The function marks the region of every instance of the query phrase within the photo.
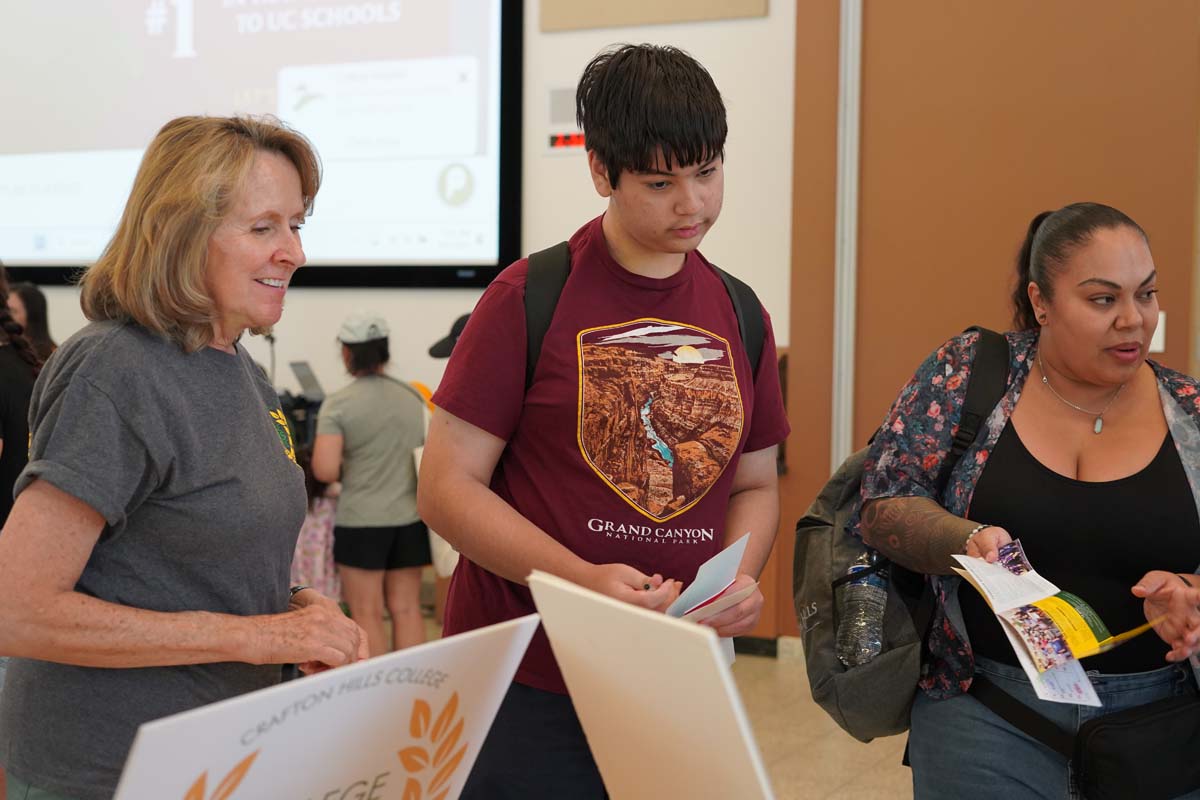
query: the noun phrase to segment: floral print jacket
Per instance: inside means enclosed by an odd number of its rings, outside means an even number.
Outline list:
[[[950,513],[967,518],[974,490],[990,454],[1017,403],[1035,357],[1038,334],[1035,330],[1006,333],[1011,357],[1006,393],[987,419],[976,440],[954,468],[943,498],[936,497],[935,481],[958,426],[980,334],[971,331],[951,339],[929,356],[899,395],[871,445],[864,466],[861,494],[863,501],[882,497],[921,496],[938,500]],[[939,601],[929,639],[930,661],[924,665],[921,686],[934,699],[944,699],[968,691],[975,663],[967,639],[960,633],[964,628],[957,598],[958,576],[929,576]],[[1150,361],[1158,381],[1164,414],[1200,512],[1200,382]]]

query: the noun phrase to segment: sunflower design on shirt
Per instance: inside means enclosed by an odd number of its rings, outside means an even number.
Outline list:
[[[275,430],[283,446],[285,453],[289,459],[296,463],[295,449],[292,435],[286,419],[281,409],[277,409],[270,412],[270,417],[275,426]]]

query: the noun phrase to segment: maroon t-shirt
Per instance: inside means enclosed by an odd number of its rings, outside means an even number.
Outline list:
[[[653,279],[627,272],[610,256],[598,217],[579,230],[569,241],[572,267],[544,342],[531,389],[524,391],[526,348],[524,301],[527,260],[506,268],[487,288],[459,339],[433,402],[440,408],[508,442],[491,481],[491,488],[526,518],[588,562],[628,564],[644,572],[691,582],[699,566],[723,548],[730,487],[741,455],[780,443],[789,432],[779,385],[773,333],[765,309],[766,333],[757,380],[744,352],[732,303],[721,279],[698,252],[687,255],[681,271],[666,279]],[[499,577],[462,557],[451,581],[445,614],[447,636],[535,612],[529,589]],[[539,628],[517,673],[516,681],[548,691],[567,692],[544,632]]]

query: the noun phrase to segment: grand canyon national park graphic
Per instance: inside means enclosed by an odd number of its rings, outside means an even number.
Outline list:
[[[697,327],[659,319],[645,318],[624,323],[585,330],[578,335],[580,394],[578,441],[583,455],[597,474],[632,506],[653,520],[663,521],[682,513],[701,499],[721,475],[734,454],[743,428],[743,408],[728,340]]]

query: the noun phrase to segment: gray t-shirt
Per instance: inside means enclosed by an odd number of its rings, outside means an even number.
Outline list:
[[[77,591],[117,604],[165,612],[200,610],[244,616],[286,611],[290,561],[306,507],[304,482],[274,390],[240,346],[235,355],[208,348],[190,354],[134,324],[92,323],[62,345],[36,382],[30,409],[31,459],[15,485],[18,494],[35,479],[42,479],[89,504],[107,523],[77,583]],[[98,669],[16,658],[10,661],[0,712],[0,758],[11,773],[26,783],[81,800],[110,799],[139,724],[271,685],[280,680],[279,666],[223,663],[158,668]]]
[[[317,433],[343,436],[342,492],[339,496],[335,521],[338,526],[375,527],[406,525],[418,521],[416,506],[416,473],[412,451],[424,442],[424,402],[415,390],[385,375],[361,376],[323,401],[318,418]]]

